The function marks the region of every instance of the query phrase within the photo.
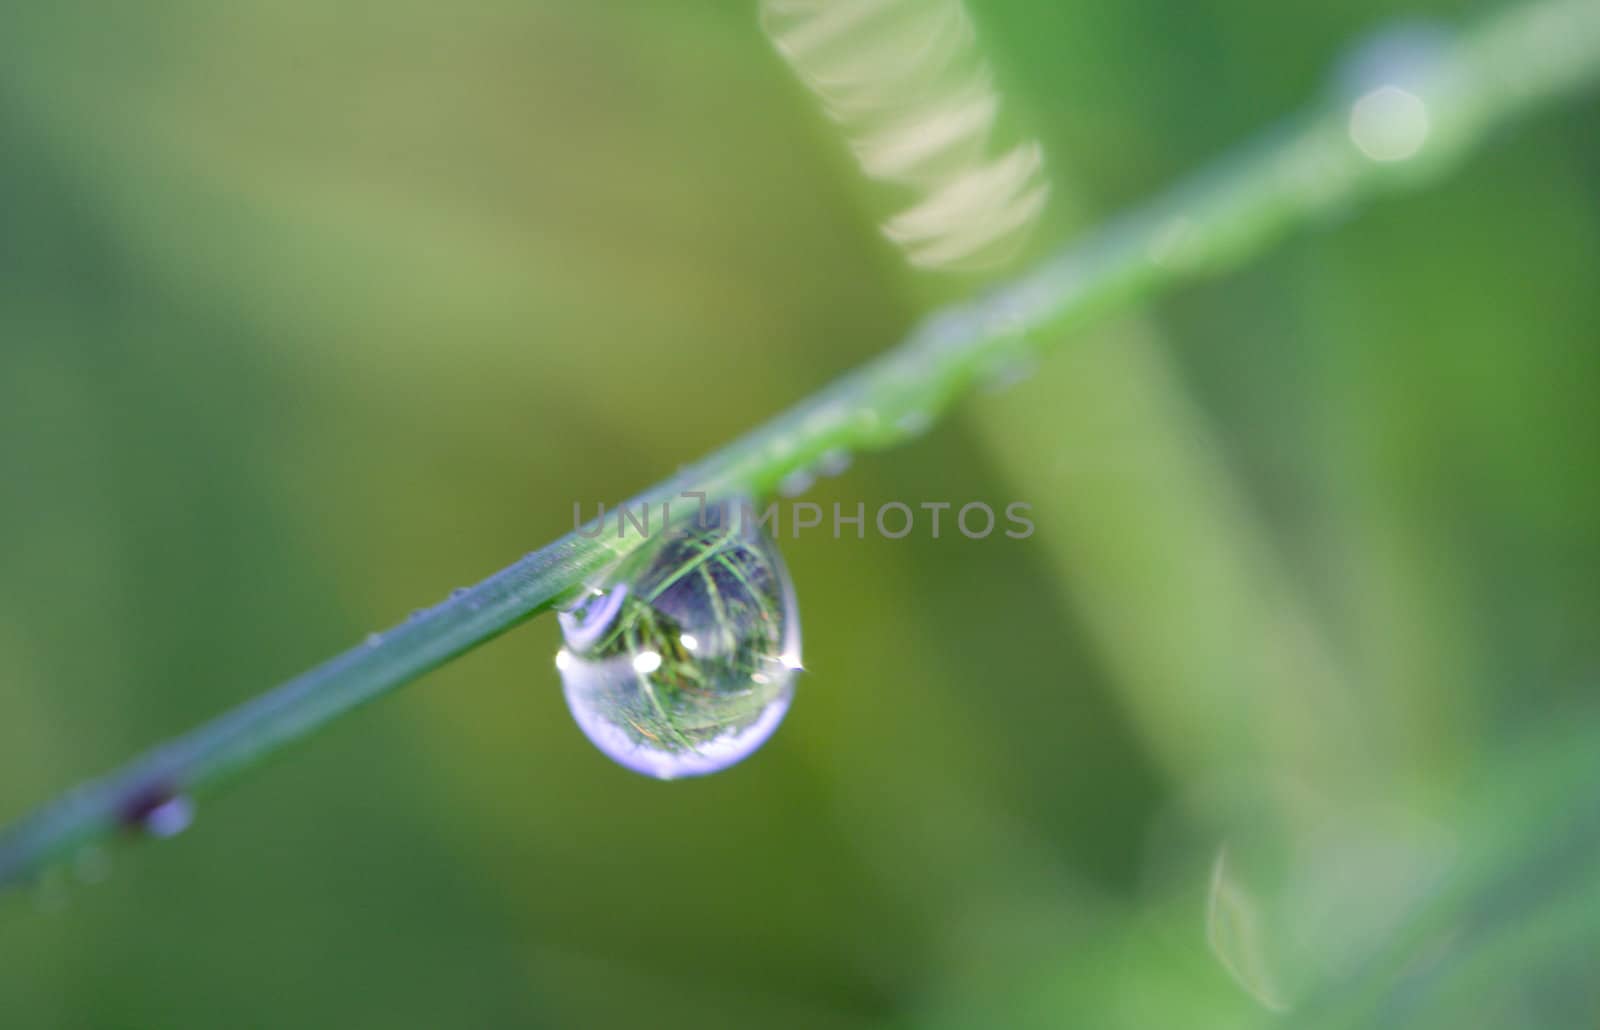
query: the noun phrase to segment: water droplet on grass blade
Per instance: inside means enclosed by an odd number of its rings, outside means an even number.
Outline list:
[[[124,825],[152,837],[163,839],[177,836],[189,827],[194,819],[195,805],[191,798],[164,788],[152,788],[134,797],[123,806],[121,820]]]
[[[1362,155],[1379,164],[1403,163],[1423,154],[1435,128],[1429,98],[1448,86],[1450,75],[1445,58],[1451,43],[1451,33],[1446,27],[1425,21],[1409,21],[1386,29],[1358,45],[1343,61],[1336,82],[1350,105],[1347,129],[1351,141]]]
[[[1037,361],[1032,355],[1011,355],[990,363],[984,370],[984,387],[989,392],[1000,392],[1018,384],[1029,378],[1037,368]]]
[[[1407,160],[1419,153],[1429,135],[1430,123],[1427,107],[1421,97],[1395,86],[1384,85],[1363,96],[1353,105],[1348,127],[1351,138],[1362,153],[1374,161],[1388,163]]]
[[[815,483],[816,476],[810,469],[799,469],[783,477],[778,486],[779,493],[785,497],[797,497],[807,492]]]
[[[927,433],[934,423],[934,416],[930,412],[923,410],[909,410],[895,420],[894,427],[897,434],[900,439],[908,440],[917,438]]]
[[[817,473],[823,476],[836,477],[846,473],[852,464],[852,456],[848,451],[841,449],[830,449],[820,456],[817,463]]]
[[[150,811],[143,819],[142,829],[151,836],[163,839],[174,837],[182,833],[192,824],[194,817],[194,805],[190,798],[179,796],[170,799]]]
[[[194,817],[194,804],[188,797],[179,796],[170,799],[152,810],[143,820],[143,828],[149,835],[159,838],[171,838],[183,832],[192,824]]]
[[[800,634],[794,589],[775,545],[736,502],[724,505],[708,527],[691,517],[663,530],[607,574],[587,595],[559,616],[565,644],[555,657],[568,703],[580,728],[605,754],[629,769],[664,779],[713,773],[746,758],[767,740],[787,712],[800,662]]]

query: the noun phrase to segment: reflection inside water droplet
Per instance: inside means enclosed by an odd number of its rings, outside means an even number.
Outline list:
[[[723,507],[708,529],[689,518],[645,543],[573,607],[558,615],[566,645],[555,657],[568,703],[581,729],[604,753],[629,769],[663,779],[706,774],[734,764],[761,747],[787,713],[800,660],[800,635],[794,590],[774,543],[733,503]]]

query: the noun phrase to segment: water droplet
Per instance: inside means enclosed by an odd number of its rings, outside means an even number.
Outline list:
[[[1372,160],[1382,164],[1408,160],[1420,152],[1429,134],[1431,126],[1426,103],[1416,94],[1392,85],[1383,85],[1362,96],[1352,107],[1349,122],[1349,135],[1360,151]]]
[[[801,469],[790,473],[781,480],[778,486],[779,493],[786,497],[796,497],[805,493],[814,485],[816,477],[809,469]]]
[[[367,635],[365,639],[365,644],[369,647],[375,647],[381,644],[383,638],[381,633],[377,632],[372,632]]]
[[[984,371],[984,386],[988,392],[998,392],[1021,383],[1031,376],[1038,366],[1037,359],[1030,355],[1010,355],[995,361],[988,365]]]
[[[783,719],[792,697],[795,671],[799,669],[800,634],[794,589],[774,543],[742,512],[745,501],[729,503],[709,529],[690,517],[667,529],[622,562],[576,604],[559,615],[565,645],[555,657],[568,703],[580,728],[604,753],[627,768],[663,779],[712,773],[738,762],[760,747]]]
[[[817,463],[817,471],[821,476],[836,477],[847,471],[851,465],[852,458],[849,452],[843,449],[830,449],[822,454]]]
[[[194,804],[188,797],[176,796],[163,803],[150,811],[145,817],[142,824],[145,832],[154,837],[164,839],[174,837],[182,833],[192,824],[194,817]]]
[[[1448,74],[1444,59],[1451,37],[1448,29],[1426,21],[1407,21],[1360,43],[1342,63],[1335,81],[1349,103],[1348,134],[1355,147],[1370,160],[1382,164],[1406,162],[1422,152],[1433,130],[1427,98],[1442,86],[1442,77]]]
[[[914,438],[925,434],[934,422],[932,416],[927,412],[919,410],[913,410],[904,414],[897,419],[895,425],[898,432],[905,438]]]
[[[164,839],[176,836],[188,828],[193,822],[195,807],[191,798],[163,787],[153,787],[135,796],[122,807],[121,821],[124,825],[153,837]]]

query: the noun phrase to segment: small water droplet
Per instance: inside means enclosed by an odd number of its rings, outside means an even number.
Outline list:
[[[372,632],[367,635],[365,639],[366,646],[371,647],[375,647],[381,644],[383,637],[381,633],[377,632]]]
[[[1031,355],[1012,355],[996,361],[986,368],[984,383],[986,391],[996,392],[1014,386],[1030,377],[1036,369],[1038,364],[1037,360]]]
[[[193,822],[195,807],[191,798],[164,787],[153,787],[136,795],[122,806],[121,820],[124,825],[153,837],[164,839],[176,836],[188,828]]]
[[[744,759],[764,743],[784,717],[792,697],[801,641],[794,589],[775,546],[755,522],[740,515],[742,501],[730,502],[710,529],[691,517],[666,529],[608,573],[599,586],[559,615],[565,645],[555,656],[569,706],[580,728],[604,753],[627,768],[663,779],[712,773]]]
[[[152,810],[143,821],[144,831],[152,836],[163,839],[174,837],[188,829],[194,819],[194,804],[188,797],[178,796],[170,799]]]
[[[814,485],[816,477],[809,469],[800,469],[786,475],[779,483],[778,488],[779,493],[785,497],[794,497],[802,495]]]
[[[1353,144],[1367,158],[1379,164],[1403,163],[1421,154],[1434,130],[1427,100],[1440,86],[1451,36],[1449,29],[1430,22],[1415,19],[1387,29],[1358,45],[1342,63],[1336,78],[1337,87],[1349,103],[1348,134]]]
[[[849,469],[852,463],[852,455],[844,449],[830,449],[822,454],[817,463],[817,474],[828,477],[836,477],[841,475]]]
[[[926,433],[933,423],[933,418],[927,411],[913,410],[902,415],[895,421],[896,428],[906,439],[918,437]]]
[[[1431,129],[1429,114],[1425,102],[1417,95],[1394,85],[1383,85],[1362,96],[1352,107],[1349,122],[1349,134],[1358,149],[1371,160],[1380,163],[1391,163],[1409,160],[1421,151]]]

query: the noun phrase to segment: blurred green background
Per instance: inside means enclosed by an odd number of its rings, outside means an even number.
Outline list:
[[[7,1027],[426,1026],[881,1026],[1594,1025],[1600,984],[1600,727],[1591,704],[1600,661],[1600,105],[1591,97],[1515,126],[1446,183],[1300,236],[1237,274],[1191,286],[1063,347],[1017,387],[972,398],[927,436],[816,487],[809,501],[1032,503],[1033,538],[784,541],[802,607],[808,670],[784,728],[749,762],[706,780],[660,784],[613,767],[575,729],[559,694],[554,620],[537,619],[202,803],[196,828],[175,841],[84,860],[41,891],[0,899],[0,1024]],[[764,35],[753,3],[152,2],[11,4],[0,17],[0,820],[253,694],[566,531],[574,503],[618,500],[735,436],[895,342],[922,313],[994,278],[912,271],[875,227],[890,210]],[[1042,141],[1054,195],[1027,258],[1143,197],[1318,96],[1347,46],[1395,17],[1465,18],[1481,5],[986,1],[969,5],[1015,132]]]

